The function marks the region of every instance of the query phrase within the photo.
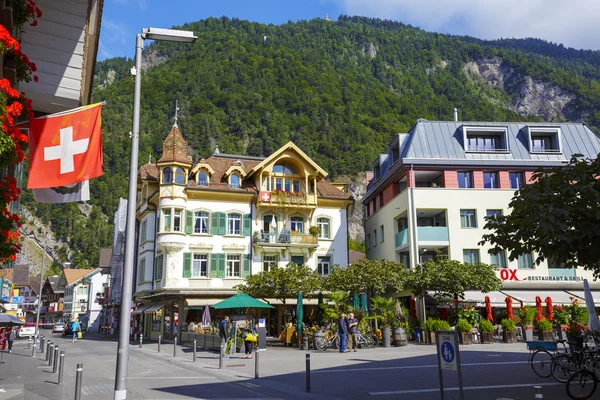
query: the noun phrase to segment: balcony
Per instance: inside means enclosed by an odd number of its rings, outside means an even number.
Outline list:
[[[277,233],[273,232],[264,233],[266,232],[257,233],[254,237],[254,244],[260,246],[265,246],[288,247],[292,246],[305,247],[317,247],[318,243],[318,238],[310,234],[297,233],[293,232],[282,232]]]
[[[400,247],[407,244],[408,242],[408,229],[405,229],[395,234],[395,247]]]
[[[264,206],[288,207],[295,208],[314,208],[317,204],[317,196],[311,193],[297,192],[299,193],[279,191],[261,191],[257,199],[257,206]]]
[[[448,242],[449,240],[448,228],[444,226],[419,226],[417,229],[419,242]]]

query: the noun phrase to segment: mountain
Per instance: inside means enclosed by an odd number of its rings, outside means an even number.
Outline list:
[[[456,106],[461,120],[517,121],[541,121],[584,120],[597,131],[600,126],[600,52],[578,51],[535,39],[490,41],[431,33],[395,21],[341,16],[336,22],[319,19],[279,25],[268,25],[221,17],[186,24],[176,29],[194,30],[199,39],[193,44],[154,42],[144,50],[141,109],[140,165],[160,156],[162,142],[173,123],[176,100],[179,105],[178,124],[190,147],[195,161],[212,153],[216,144],[223,153],[265,156],[291,139],[329,173],[333,180],[365,171],[379,153],[385,150],[391,137],[410,128],[417,118],[448,120]],[[129,73],[133,61],[124,57],[98,62],[96,69],[94,100],[107,102],[103,110],[105,175],[91,183],[93,210],[98,209],[94,223],[101,225],[100,211],[111,219],[120,198],[126,196],[133,92],[133,80]],[[66,239],[75,234],[74,226],[87,226],[79,220],[87,218],[71,206],[36,206],[26,194],[24,204],[34,213],[42,213]],[[71,238],[74,255],[86,253],[86,243]]]

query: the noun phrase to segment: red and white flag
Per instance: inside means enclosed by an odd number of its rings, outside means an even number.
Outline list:
[[[86,106],[64,113],[37,118],[30,121],[30,162],[28,184],[29,189],[60,187],[72,185],[102,175],[102,143],[101,120],[101,104]]]

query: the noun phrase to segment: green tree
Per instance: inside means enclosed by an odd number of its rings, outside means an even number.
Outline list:
[[[495,275],[496,268],[487,264],[479,263],[472,264],[450,259],[445,255],[438,253],[436,256],[422,263],[422,270],[418,267],[407,272],[405,280],[405,287],[411,291],[414,296],[418,296],[425,292],[438,300],[445,299],[457,299],[464,298],[464,292],[468,290],[477,290],[485,293],[501,289],[502,287],[502,281]]]
[[[568,268],[582,267],[593,272],[595,277],[600,277],[600,190],[600,162],[599,158],[589,160],[577,155],[572,157],[568,165],[539,171],[534,174],[532,183],[522,187],[508,205],[512,210],[509,215],[502,215],[486,219],[485,228],[493,231],[484,235],[480,245],[489,242],[494,246],[491,252],[497,252],[503,249],[509,250],[509,260],[515,260],[520,254],[536,252],[536,264],[546,259]]]
[[[322,284],[322,278],[314,270],[307,266],[290,263],[284,268],[274,267],[265,272],[263,272],[246,277],[244,284],[235,286],[236,290],[258,298],[274,298],[282,301],[285,310],[286,299],[295,298],[300,291],[304,295],[312,293],[321,288]]]
[[[404,278],[406,271],[402,265],[388,260],[372,260],[364,258],[358,262],[344,268],[338,266],[334,266],[331,272],[325,279],[325,289],[333,291],[343,291],[349,293],[366,293],[371,297],[385,293],[388,289],[401,290],[404,283]]]

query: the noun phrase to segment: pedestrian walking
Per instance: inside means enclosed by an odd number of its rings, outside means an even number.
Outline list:
[[[219,324],[219,335],[224,345],[225,351],[226,349],[229,336],[228,332],[229,330],[229,318],[226,314]],[[227,359],[229,358],[226,354],[223,359]]]
[[[73,335],[73,336],[72,340],[74,344],[77,340],[79,335],[79,332],[81,332],[81,325],[79,321],[78,320],[74,320],[72,323],[72,327],[71,327]]]
[[[11,328],[8,338],[8,352],[11,353],[12,353],[12,349],[13,343],[15,339],[16,334],[14,328]]]
[[[257,339],[257,326],[253,328],[251,323],[248,319],[246,322],[246,326],[242,332],[242,337],[244,340],[245,350],[245,354],[242,358],[252,359],[252,351]]]
[[[341,314],[339,319],[338,322],[338,335],[340,338],[340,347],[339,349],[340,353],[344,353],[346,348],[348,328],[346,318],[346,314]]]
[[[358,344],[358,320],[353,313],[349,313],[347,322],[348,328],[348,338],[350,350],[357,352]]]

